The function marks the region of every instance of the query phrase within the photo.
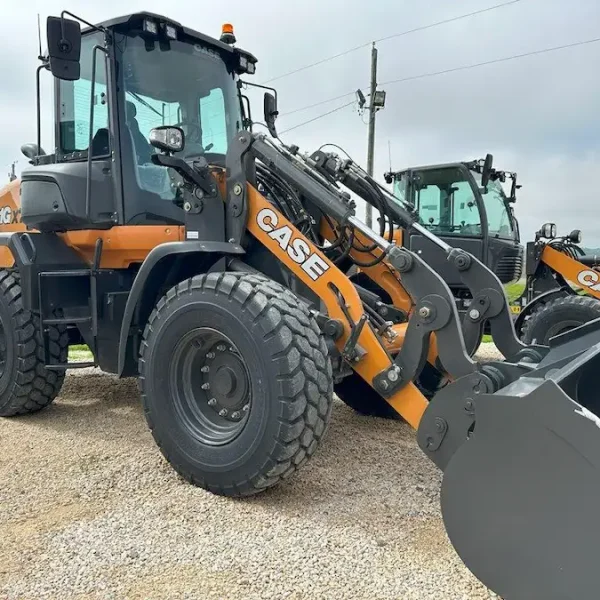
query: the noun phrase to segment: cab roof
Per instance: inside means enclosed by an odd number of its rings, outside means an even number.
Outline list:
[[[187,27],[176,21],[167,17],[153,13],[144,11],[126,15],[101,22],[96,24],[96,27],[110,29],[118,28],[135,27],[146,18],[161,23],[165,23],[175,26],[178,30],[183,32],[186,36],[205,44],[215,47],[223,53],[233,55],[241,53],[251,58],[252,62],[257,62],[256,57],[247,51],[236,48],[219,40]],[[88,28],[83,31],[88,32],[92,29]]]

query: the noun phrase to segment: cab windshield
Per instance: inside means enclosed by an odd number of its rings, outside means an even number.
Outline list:
[[[225,156],[229,139],[241,128],[240,107],[234,73],[228,70],[220,55],[209,47],[172,40],[167,48],[158,42],[148,42],[138,37],[123,37],[123,80],[126,97],[126,120],[129,128],[138,130],[147,139],[152,128],[162,125],[174,125],[182,127],[186,134],[186,147],[183,154],[187,156],[206,154]]]
[[[453,167],[445,167],[413,172],[414,186],[414,202],[421,224],[436,234],[445,236],[478,237],[482,235],[481,219],[475,195],[468,172],[464,169]]]
[[[243,127],[235,73],[229,69],[218,52],[201,44],[172,41],[167,45],[158,41],[148,41],[139,37],[117,36],[117,43],[121,50],[122,84],[124,93],[125,131],[124,149],[133,159],[139,186],[142,190],[152,191],[167,199],[173,196],[172,183],[165,169],[152,164],[151,157],[156,151],[147,140],[153,127],[168,125],[181,127],[185,134],[185,148],[179,155],[186,159],[204,155],[211,164],[224,166],[229,140]]]

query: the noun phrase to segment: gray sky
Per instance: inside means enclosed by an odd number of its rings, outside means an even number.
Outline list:
[[[378,114],[375,173],[379,176],[389,168],[388,139],[394,170],[417,164],[477,158],[493,152],[497,167],[518,171],[522,188],[516,209],[524,239],[529,239],[542,222],[555,221],[562,232],[581,227],[586,246],[600,245],[600,200],[595,181],[600,171],[600,42],[566,50],[384,87],[388,93],[386,109]],[[4,2],[0,33],[3,56],[0,62],[0,124],[4,133],[0,142],[0,168],[5,172],[15,158],[22,169],[27,163],[18,150],[23,142],[35,140],[35,68],[37,64],[37,12],[44,18],[65,8],[93,22],[140,10],[158,12],[218,38],[222,22],[233,22],[239,45],[255,54],[259,60],[255,81],[261,82],[361,43],[497,4],[503,0],[373,0],[369,3],[352,0],[304,0],[302,4],[272,0],[232,0],[212,4],[178,0],[105,0],[96,4],[84,0]],[[600,3],[596,0],[523,0],[507,7],[379,44],[379,81],[387,81],[600,37]],[[369,85],[369,47],[273,83],[279,89],[282,113]],[[353,105],[287,134],[284,139],[310,151],[328,141],[344,146],[359,162],[365,163],[367,127]],[[278,125],[281,131],[353,99],[341,100],[281,118]],[[52,99],[46,85],[44,100],[49,105]],[[51,148],[52,140],[44,134],[44,145]]]

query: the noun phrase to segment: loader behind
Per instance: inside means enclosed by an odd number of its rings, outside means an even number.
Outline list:
[[[581,598],[595,595],[595,550],[600,529],[595,516],[600,487],[600,433],[594,375],[600,360],[600,324],[593,322],[543,346],[525,345],[517,339],[501,281],[478,258],[441,240],[406,209],[388,210],[393,198],[355,162],[321,150],[308,155],[276,138],[277,97],[266,92],[263,118],[274,138],[253,134],[239,76],[254,73],[256,58],[231,44],[235,38],[229,28],[219,41],[163,17],[141,12],[81,30],[78,21],[63,16],[47,20],[49,54],[37,74],[49,69],[56,80],[56,150],[47,155],[36,142],[23,148],[32,165],[3,197],[18,218],[1,233],[0,320],[1,326],[0,413],[6,417],[39,410],[56,398],[66,370],[68,345],[84,339],[103,371],[138,377],[146,419],[160,449],[173,468],[191,483],[225,496],[250,496],[283,481],[304,465],[324,439],[331,412],[334,385],[355,375],[416,429],[420,448],[444,473],[441,500],[444,522],[453,546],[473,573],[504,598]],[[439,273],[414,252],[394,242],[397,227],[424,236],[442,252],[473,298],[473,309],[462,323],[451,291]],[[481,365],[470,357],[487,322],[505,360]],[[383,281],[391,303],[354,284],[344,272],[348,262]],[[364,225],[355,215],[355,195],[379,211],[379,233]],[[427,368],[440,375],[431,390],[418,381]]]

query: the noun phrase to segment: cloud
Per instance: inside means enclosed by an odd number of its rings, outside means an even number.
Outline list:
[[[600,166],[600,119],[597,108],[600,86],[596,73],[600,58],[600,43],[387,86],[387,107],[377,116],[376,175],[389,168],[388,140],[395,169],[418,164],[471,159],[493,152],[498,166],[517,171],[524,186],[516,208],[524,238],[530,238],[542,220],[556,220],[561,231],[577,226],[583,228],[586,241],[600,246],[600,212],[595,210],[595,175]],[[159,0],[91,3],[73,0],[67,5],[55,0],[36,0],[26,3],[6,3],[0,27],[4,60],[0,63],[0,79],[5,83],[0,90],[1,113],[0,168],[18,158],[22,167],[27,161],[19,155],[20,144],[35,139],[35,70],[37,63],[37,15],[59,14],[64,7],[93,22],[138,10],[161,13],[203,32],[218,36],[222,22],[233,22],[240,45],[259,57],[256,81],[263,81],[359,44],[496,4],[493,0],[420,1],[379,0],[366,5],[358,0],[306,0],[300,4],[269,0],[256,0],[251,8],[242,0],[206,5],[184,0],[166,5]],[[596,0],[522,0],[504,8],[379,44],[379,81],[384,82],[597,37],[600,5]],[[369,45],[340,58],[275,82],[279,92],[281,113],[369,85]],[[289,133],[285,137],[309,151],[328,141],[342,145],[360,162],[365,162],[367,126],[352,106]],[[279,129],[289,128],[346,102],[342,100],[281,118]],[[44,146],[53,147],[50,90],[44,86]]]

